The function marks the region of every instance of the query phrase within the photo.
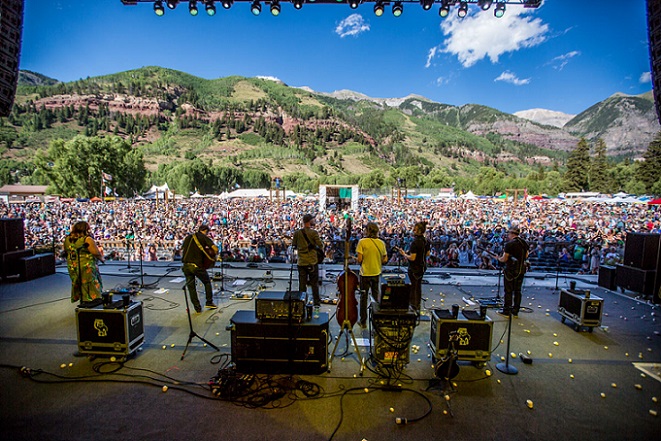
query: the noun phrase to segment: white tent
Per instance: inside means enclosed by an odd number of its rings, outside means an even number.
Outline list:
[[[246,189],[240,188],[229,193],[221,197],[232,198],[252,198],[265,197],[267,198],[271,196],[271,192],[267,189]],[[289,190],[285,190],[285,197],[294,197],[295,193]]]
[[[163,184],[165,185],[160,186],[152,185],[152,187],[145,193],[143,195],[145,199],[158,199],[156,200],[172,199],[175,194],[171,192],[167,183]]]
[[[461,199],[469,200],[473,200],[477,199],[476,195],[471,191],[470,190],[465,194],[460,196]]]

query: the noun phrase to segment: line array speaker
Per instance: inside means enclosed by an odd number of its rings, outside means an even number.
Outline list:
[[[18,78],[23,16],[24,0],[3,0],[0,4],[0,116],[8,116],[13,105]]]

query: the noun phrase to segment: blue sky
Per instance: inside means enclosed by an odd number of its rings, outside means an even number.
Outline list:
[[[617,92],[636,95],[651,90],[645,0],[546,0],[538,10],[508,4],[504,18],[496,19],[492,10],[483,12],[472,6],[466,19],[458,19],[454,8],[446,20],[438,16],[438,5],[425,12],[418,3],[405,3],[403,16],[393,17],[388,6],[383,16],[375,17],[372,2],[351,10],[348,5],[307,4],[300,10],[285,2],[278,18],[271,15],[266,4],[258,17],[252,16],[248,2],[235,4],[229,11],[218,4],[216,16],[208,17],[201,4],[197,18],[189,15],[186,1],[158,18],[149,3],[126,7],[118,0],[26,0],[20,69],[34,71],[65,82],[153,65],[180,70],[207,79],[236,75],[276,77],[291,86],[306,86],[321,92],[349,89],[379,98],[403,97],[413,93],[449,105],[482,104],[507,112],[540,108],[576,114]]]

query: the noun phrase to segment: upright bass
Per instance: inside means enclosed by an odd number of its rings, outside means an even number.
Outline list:
[[[352,329],[358,318],[358,303],[355,294],[355,292],[359,284],[359,279],[357,275],[349,269],[350,240],[352,228],[352,220],[348,217],[346,226],[344,260],[344,267],[343,272],[337,277],[337,282],[339,293],[339,298],[336,316],[338,322],[342,328]]]

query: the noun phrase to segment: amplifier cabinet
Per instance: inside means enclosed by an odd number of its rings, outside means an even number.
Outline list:
[[[0,254],[0,258],[2,265],[1,276],[5,278],[12,276],[17,276],[22,275],[23,265],[20,259],[34,255],[34,250],[30,249],[23,249],[21,250],[13,251]]]
[[[128,307],[119,307],[105,308],[101,305],[90,308],[77,307],[76,311],[78,334],[78,342],[79,352],[83,354],[100,355],[115,355],[128,356],[137,350],[144,342],[144,327],[142,302],[136,301],[131,301]]]
[[[246,373],[287,374],[320,374],[328,370],[328,360],[329,318],[328,313],[320,312],[318,317],[305,322],[269,321],[261,321],[256,318],[253,311],[238,310],[231,319],[231,351],[232,359],[238,371]]]
[[[404,274],[397,274],[393,275],[381,275],[381,290],[379,299],[380,309],[392,309],[401,311],[405,311],[409,310],[411,285],[408,275]]]
[[[620,264],[616,264],[616,283],[619,287],[643,294],[648,295],[653,295],[654,284],[656,275],[656,270],[646,270]]]
[[[603,299],[594,295],[589,295],[589,291],[581,290],[573,290],[562,289],[560,293],[558,309],[558,313],[562,316],[562,323],[567,318],[574,322],[577,332],[581,326],[589,327],[591,332],[593,327],[600,326],[602,318],[603,306]]]
[[[288,321],[291,314],[291,319],[297,322],[304,320],[305,316],[306,292],[294,291],[264,291],[259,293],[255,299],[255,315],[258,320],[281,320]]]
[[[439,360],[447,354],[451,332],[457,332],[458,338],[455,344],[457,355],[459,360],[466,360],[480,362],[485,362],[490,360],[491,356],[491,347],[493,326],[493,322],[488,316],[484,319],[474,320],[469,320],[462,317],[455,318],[440,318],[434,309],[431,316],[430,339],[429,343],[436,359]]]
[[[415,311],[411,309],[404,311],[381,309],[375,304],[371,319],[374,332],[374,351],[373,355],[374,359],[383,364],[408,364],[410,360],[410,345],[416,324],[417,318]]]

